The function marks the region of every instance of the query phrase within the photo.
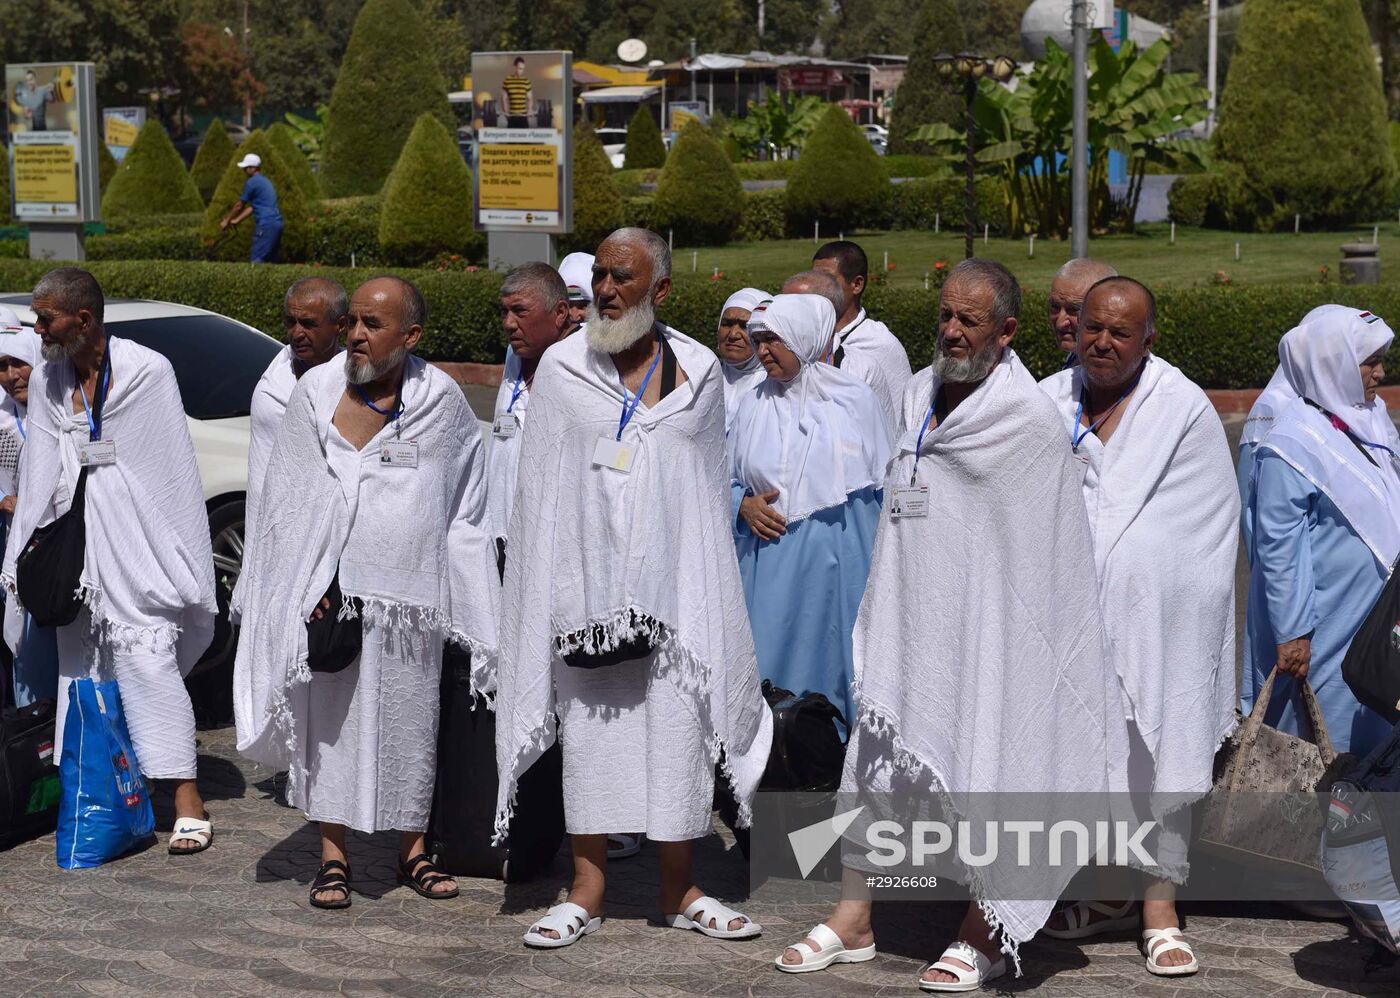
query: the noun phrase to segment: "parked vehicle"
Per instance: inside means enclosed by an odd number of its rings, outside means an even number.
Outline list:
[[[627,132],[627,128],[606,128],[598,128],[596,133],[614,169],[623,169],[625,162],[625,148]]]

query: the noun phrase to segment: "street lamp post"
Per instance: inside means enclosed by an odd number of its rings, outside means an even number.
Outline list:
[[[964,170],[965,258],[973,257],[976,229],[975,166],[975,101],[980,81],[983,76],[989,76],[1001,84],[1010,80],[1016,69],[1016,62],[1006,55],[991,59],[964,52],[956,55],[942,54],[935,57],[938,75],[946,81],[958,80],[965,100],[965,145]]]

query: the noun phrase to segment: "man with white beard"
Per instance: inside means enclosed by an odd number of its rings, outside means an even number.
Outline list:
[[[457,896],[456,883],[436,869],[424,848],[435,774],[440,671],[445,640],[471,653],[472,691],[490,693],[499,595],[493,551],[484,528],[485,494],[481,431],[456,383],[412,354],[422,335],[426,307],[416,287],[397,277],[379,277],[364,283],[351,297],[345,364],[324,364],[305,374],[293,392],[268,464],[257,534],[248,538],[243,620],[235,669],[235,703],[239,750],[253,760],[288,771],[287,800],[320,824],[322,864],[312,885],[310,903],[320,908],[347,908],[352,878],[345,847],[345,829],[400,831],[398,879],[431,901]]]
[[[754,937],[760,926],[700,891],[692,879],[692,841],[710,832],[716,763],[733,787],[743,825],[769,753],[772,720],[762,696],[730,530],[722,378],[715,355],[692,339],[656,321],[656,309],[670,293],[670,254],[665,239],[642,229],[621,229],[599,246],[592,273],[594,298],[584,333],[551,346],[540,361],[523,439],[505,580],[497,699],[498,838],[507,834],[519,777],[558,736],[563,750],[565,820],[573,837],[574,879],[567,901],[550,909],[524,936],[529,947],[568,947],[602,925],[608,832],[639,829],[657,844],[661,869],[659,909],[664,924],[727,940]]]

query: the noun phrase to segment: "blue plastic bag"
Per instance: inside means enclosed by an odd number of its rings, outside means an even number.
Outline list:
[[[96,682],[88,677],[70,681],[60,768],[61,797],[56,838],[57,864],[64,869],[96,867],[127,852],[151,837],[154,827],[153,811],[124,718],[118,686],[115,681]]]

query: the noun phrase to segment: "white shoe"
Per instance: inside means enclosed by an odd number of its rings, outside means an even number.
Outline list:
[[[1004,958],[999,958],[994,963],[970,944],[959,941],[947,946],[939,960],[922,969],[918,983],[921,991],[942,993],[953,992],[968,992],[978,990],[986,983],[1004,975],[1006,970]],[[938,970],[952,975],[957,979],[951,982],[927,981],[922,975],[929,970]],[[950,958],[960,960],[974,969],[968,970],[949,962]]]
[[[1199,971],[1199,963],[1180,929],[1175,926],[1164,929],[1143,929],[1141,946],[1146,958],[1147,971],[1155,976],[1168,977],[1188,976]],[[1163,965],[1157,962],[1159,957],[1170,951],[1183,951],[1191,958],[1188,963],[1180,965]]]
[[[824,970],[834,963],[859,963],[871,961],[876,955],[875,944],[854,949],[848,949],[835,931],[822,922],[814,927],[806,936],[818,944],[818,949],[814,949],[804,941],[787,948],[797,951],[802,957],[801,962],[794,964],[784,964],[782,953],[775,960],[776,969],[786,973],[804,973]]]
[[[603,922],[601,917],[590,917],[586,909],[569,901],[552,906],[544,916],[531,927],[523,937],[525,945],[535,948],[559,948],[571,945],[581,938],[598,930]],[[559,934],[557,939],[541,934],[549,929]]]
[[[758,936],[762,930],[760,925],[751,921],[746,915],[728,908],[712,897],[702,896],[687,907],[683,913],[662,916],[661,922],[668,927],[696,930],[711,938],[730,940],[748,939]],[[736,918],[745,922],[738,930],[730,930],[727,925]],[[712,919],[715,923],[715,928],[708,925]]]

